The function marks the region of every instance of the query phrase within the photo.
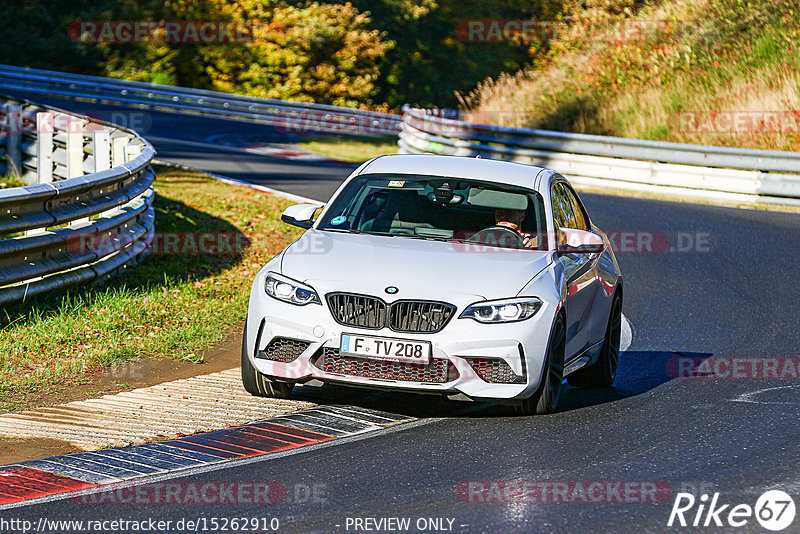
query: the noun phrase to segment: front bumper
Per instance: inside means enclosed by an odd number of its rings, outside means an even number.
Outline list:
[[[270,377],[302,383],[312,380],[350,384],[358,386],[463,396],[476,400],[522,399],[530,396],[538,389],[556,307],[546,302],[533,318],[520,322],[504,324],[482,324],[470,319],[457,318],[464,308],[460,304],[455,315],[441,332],[430,334],[393,332],[387,328],[376,330],[339,325],[333,318],[323,297],[323,305],[296,306],[278,301],[266,295],[256,282],[251,297],[244,343],[247,356],[258,371]],[[450,369],[442,383],[416,373],[406,373],[401,378],[398,373],[348,372],[348,365],[335,366],[341,372],[327,372],[319,359],[324,355],[337,355],[342,333],[431,342],[433,363]],[[512,383],[495,383],[482,379],[467,359],[478,358],[505,361],[512,371],[521,378]],[[264,351],[275,338],[284,338],[309,344],[298,356],[288,363],[255,357],[260,351]],[[375,369],[381,366],[368,365],[357,369]]]

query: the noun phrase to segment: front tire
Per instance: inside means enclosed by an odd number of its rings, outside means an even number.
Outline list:
[[[241,369],[242,383],[245,390],[253,396],[284,399],[289,398],[293,388],[293,384],[273,380],[260,373],[251,363],[247,353],[247,343],[246,326],[242,344]]]
[[[582,388],[601,388],[610,387],[613,383],[615,378],[619,360],[622,310],[622,296],[617,292],[613,300],[605,337],[597,362],[588,367],[583,368],[568,376],[567,380],[570,386]]]
[[[558,315],[555,320],[550,340],[548,346],[545,365],[543,371],[544,375],[536,393],[529,398],[521,400],[514,404],[514,411],[521,415],[543,415],[552,413],[556,411],[560,397],[562,387],[566,339],[565,321],[562,315]]]

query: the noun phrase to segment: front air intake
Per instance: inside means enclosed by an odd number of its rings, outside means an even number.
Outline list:
[[[341,355],[339,349],[335,347],[324,347],[311,361],[317,367],[327,373],[383,380],[389,380],[426,383],[445,383],[457,379],[458,375],[457,371],[450,361],[445,359],[432,359],[430,363],[426,364],[407,362],[399,362],[352,357]]]
[[[305,341],[281,337],[275,337],[270,342],[266,348],[256,353],[256,358],[288,363],[295,360],[309,347],[310,343]]]
[[[516,375],[509,364],[504,360],[500,358],[468,357],[463,357],[471,366],[475,372],[480,378],[489,383],[508,384],[525,384],[525,376]]]

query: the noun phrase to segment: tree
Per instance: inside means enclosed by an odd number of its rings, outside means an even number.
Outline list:
[[[408,102],[424,106],[453,106],[457,105],[456,92],[467,92],[486,78],[505,72],[518,70],[530,62],[537,43],[509,40],[501,42],[466,42],[458,27],[472,20],[503,20],[507,19],[552,20],[564,11],[564,0],[496,0],[489,2],[482,0],[353,0],[355,6],[371,15],[373,27],[384,29],[388,40],[395,44],[381,61],[377,97],[394,108]]]
[[[116,44],[98,43],[105,60],[102,66],[105,75],[148,82],[174,84],[265,97],[352,106],[370,104],[376,91],[375,83],[379,76],[379,62],[388,47],[382,40],[380,30],[369,28],[370,18],[349,4],[325,4],[313,3],[294,5],[280,1],[248,0],[211,0],[201,3],[184,0],[174,0],[168,4],[153,1],[143,4],[126,3],[106,13],[104,18],[113,20],[188,21],[217,21],[233,28],[233,39],[220,42],[183,43],[165,42],[165,32],[151,42]]]
[[[361,106],[372,101],[379,73],[379,62],[388,48],[379,31],[368,27],[370,19],[350,4],[321,4],[313,3],[304,7],[284,6],[273,9],[262,30],[262,38],[230,46],[204,46],[198,51],[214,89],[257,96],[352,106]],[[251,12],[243,10],[234,14],[234,21],[243,23],[252,19]]]

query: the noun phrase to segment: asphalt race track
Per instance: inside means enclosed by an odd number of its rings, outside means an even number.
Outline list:
[[[618,235],[618,257],[625,280],[625,313],[635,331],[632,346],[622,355],[615,388],[593,392],[567,389],[556,415],[516,418],[494,408],[443,409],[441,417],[398,394],[378,393],[354,395],[355,404],[422,417],[419,421],[365,436],[338,440],[309,449],[176,478],[174,482],[280,482],[290,490],[284,502],[264,507],[245,504],[185,505],[84,505],[73,500],[59,500],[14,509],[14,518],[104,519],[278,517],[282,532],[363,532],[370,523],[355,523],[355,518],[411,518],[411,532],[419,519],[444,518],[443,523],[425,522],[426,530],[469,532],[665,532],[675,492],[720,494],[719,503],[753,505],[760,494],[772,488],[800,492],[800,383],[796,372],[800,334],[800,279],[796,256],[800,246],[800,215],[588,194],[581,195],[596,225]],[[146,112],[152,120],[144,134],[151,137],[159,158],[324,201],[353,167],[292,161],[207,145],[210,136],[222,133],[245,133],[286,142],[288,136],[269,128],[213,119]],[[548,497],[545,503],[526,503],[514,498],[491,498],[491,492],[470,493],[466,488],[492,488],[505,487],[503,481],[557,483],[570,489],[566,495]],[[614,490],[598,499],[582,499],[575,489],[593,483],[621,482],[635,488],[647,483],[667,492],[656,504],[632,495],[620,502]],[[688,361],[701,365],[704,360],[728,374],[724,379],[678,378],[675,371]],[[778,358],[782,379],[753,377],[751,363]],[[57,101],[59,105],[79,111],[100,109],[97,105]],[[738,531],[763,531],[753,518]],[[314,499],[306,489],[317,487]]]

